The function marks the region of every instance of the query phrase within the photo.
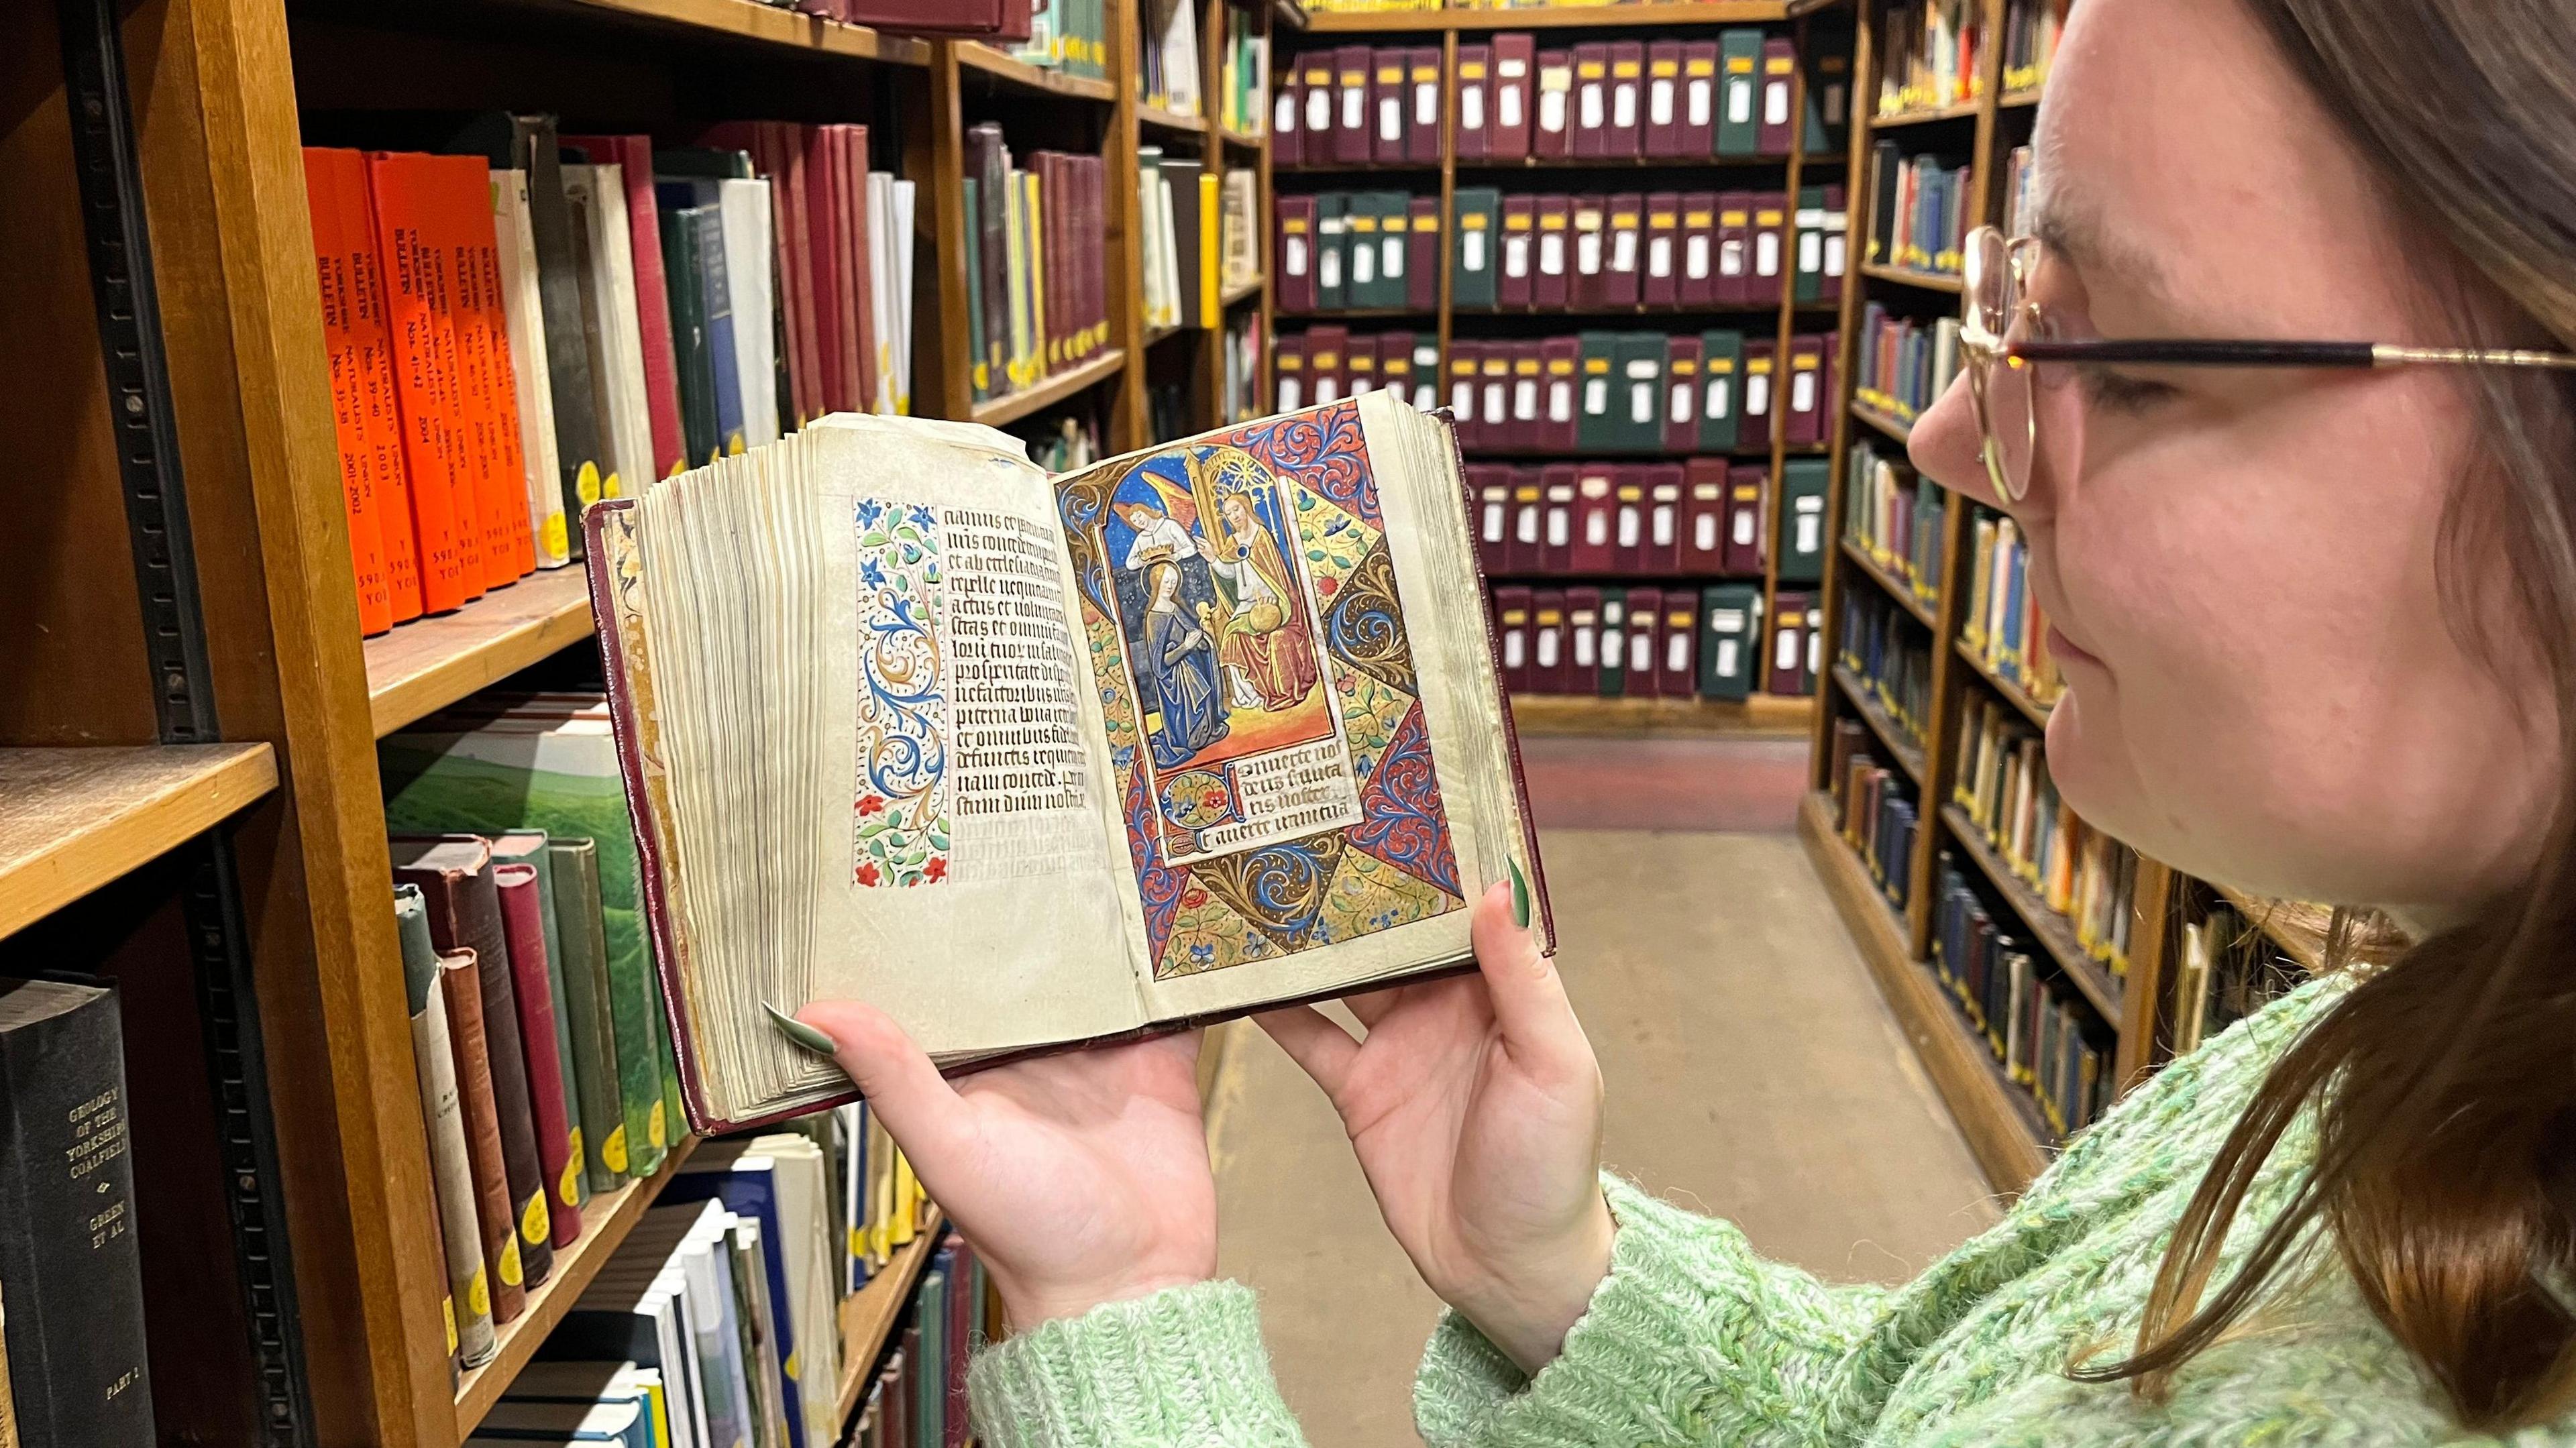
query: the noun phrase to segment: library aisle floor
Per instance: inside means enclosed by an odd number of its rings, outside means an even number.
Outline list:
[[[1843,1281],[1901,1279],[1996,1219],[1984,1179],[1880,998],[1789,826],[1803,774],[1804,742],[1745,740],[1523,740],[1569,989],[1601,1060],[1609,1094],[1608,1161],[1675,1200],[1737,1221],[1762,1251]],[[1262,1291],[1266,1335],[1286,1394],[1317,1448],[1375,1448],[1412,1443],[1410,1376],[1439,1307],[1385,1233],[1330,1107],[1268,1038],[1247,1025],[1235,1033],[1213,1101],[1224,1271]]]

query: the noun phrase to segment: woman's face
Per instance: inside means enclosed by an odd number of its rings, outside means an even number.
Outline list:
[[[2474,458],[2473,415],[2457,370],[2316,371],[2045,367],[2040,375],[2040,455],[2028,498],[2008,506],[2030,540],[2030,577],[2069,689],[2048,724],[2049,767],[2065,799],[2085,818],[2173,867],[2270,895],[2384,907],[2435,920],[2512,883],[2535,857],[2559,770],[2545,679],[2502,624],[2497,671],[2472,659],[2466,621],[2446,613],[2435,570],[2444,505]],[[2082,0],[2065,35],[2039,122],[2037,232],[2050,243],[2031,290],[2060,336],[2440,341],[2398,217],[2357,155],[2236,0]],[[1911,453],[1922,470],[1992,506],[1964,377],[1914,429]],[[2456,579],[2484,617],[2501,621],[2501,555],[2489,548]]]

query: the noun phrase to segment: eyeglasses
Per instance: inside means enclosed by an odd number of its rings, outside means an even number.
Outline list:
[[[2576,369],[2576,355],[2524,350],[2431,348],[2382,343],[2183,339],[2059,340],[2052,338],[2042,307],[2025,294],[2038,262],[2041,243],[2034,237],[2007,238],[1995,227],[1978,227],[1968,235],[1964,251],[1963,312],[1959,341],[1982,436],[1981,457],[1999,496],[2017,502],[2028,494],[2037,447],[2036,364],[2047,362],[2228,367],[2370,368],[2428,364]]]

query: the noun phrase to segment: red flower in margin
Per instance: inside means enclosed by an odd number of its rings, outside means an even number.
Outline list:
[[[873,887],[881,881],[878,867],[873,860],[859,862],[856,872],[856,877],[860,884]]]
[[[863,817],[882,812],[888,802],[882,797],[871,793],[859,798],[856,805],[857,813]]]
[[[1321,597],[1330,598],[1335,593],[1339,585],[1339,580],[1329,577],[1325,577],[1318,580],[1317,586]]]
[[[1180,903],[1183,909],[1195,909],[1204,904],[1208,897],[1206,890],[1196,887],[1190,887],[1181,898]]]
[[[924,882],[938,881],[944,878],[947,870],[946,858],[941,857],[930,860],[923,873]]]

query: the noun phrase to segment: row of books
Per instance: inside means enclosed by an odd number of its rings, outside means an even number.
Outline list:
[[[1223,360],[1218,403],[1220,423],[1246,422],[1264,414],[1265,410],[1259,384],[1261,362],[1265,349],[1265,329],[1259,309],[1247,309],[1240,315],[1226,320]],[[1417,349],[1409,336],[1401,348],[1407,370]],[[1426,412],[1431,398],[1415,396],[1415,390],[1408,388],[1407,396]],[[1291,406],[1276,409],[1283,412],[1297,410]]]
[[[2037,91],[2043,86],[2053,63],[2072,0],[2006,0],[2002,38],[2002,91],[2008,96]]]
[[[2027,550],[2018,525],[2011,517],[1980,508],[1976,510],[1968,544],[1968,597],[1961,630],[1961,643],[1993,674],[2013,684],[2042,706],[2051,705],[2063,693],[2064,683],[2047,644],[2048,623],[2027,580]]]
[[[1078,78],[1101,79],[1107,76],[1106,14],[1102,0],[1035,0],[1029,38],[1005,51],[1022,62]]]
[[[2175,1007],[2171,1031],[2176,1055],[2184,1054],[2297,985],[2304,978],[2304,969],[2231,903],[2221,899],[2200,918],[2183,925],[2176,958]]]
[[[1620,40],[1541,50],[1534,34],[1505,32],[1457,47],[1455,155],[1459,160],[1784,158],[1795,146],[1799,56],[1794,39],[1753,29],[1730,29],[1709,40]],[[1428,164],[1440,160],[1442,60],[1438,48],[1345,46],[1303,53],[1284,67],[1272,130],[1274,165]],[[1847,111],[1848,59],[1821,56],[1807,82],[1805,145],[1810,154],[1831,155],[1841,150]]]
[[[739,124],[714,128],[701,149],[655,151],[645,136],[558,137],[546,116],[489,116],[465,125],[444,154],[308,148],[306,172],[362,629],[371,635],[423,614],[449,611],[532,572],[579,557],[578,510],[695,460],[765,442],[798,419],[832,409],[898,411],[908,402],[909,250],[911,183],[866,170],[866,128]]]
[[[1870,747],[1866,727],[1857,719],[1836,720],[1827,775],[1838,831],[1858,856],[1882,894],[1896,911],[1905,911],[1910,897],[1912,850],[1920,823],[1913,783],[1901,773],[1880,763]]]
[[[1827,402],[1834,394],[1840,349],[1834,334],[1792,336],[1783,386],[1775,387],[1776,342],[1727,331],[1688,334],[1588,331],[1575,336],[1508,342],[1452,341],[1447,360],[1449,395],[1462,449],[1480,452],[1678,454],[1768,448],[1775,434],[1790,447],[1817,446],[1827,438]]]
[[[1813,693],[1820,624],[1816,594],[1780,592],[1766,633],[1761,585],[1735,581],[1701,587],[1572,586],[1562,589],[1496,585],[1491,598],[1504,685],[1513,693],[1591,697],[1648,697],[1742,701],[1759,685],[1773,696],[1794,697]]]
[[[1876,115],[1884,119],[1978,101],[1983,91],[1982,56],[1986,51],[1985,0],[1901,0],[1879,11],[1874,50],[1880,68]]]
[[[1921,751],[1930,726],[1932,711],[1932,651],[1929,638],[1919,623],[1875,590],[1856,588],[1843,593],[1837,660],[1854,673],[1869,701],[1876,703],[1906,742]]]
[[[1280,273],[1275,303],[1281,313],[1304,313],[1375,309],[1429,312],[1436,304],[1438,279],[1439,203],[1436,196],[1410,196],[1400,191],[1365,191],[1275,197],[1273,205]]]
[[[1767,465],[1730,464],[1726,458],[1700,457],[1660,464],[1594,462],[1530,465],[1470,464],[1466,470],[1481,566],[1489,577],[1638,575],[1759,576],[1764,570]],[[1790,461],[1782,472],[1780,581],[1816,584],[1822,578],[1822,520],[1829,463],[1819,459]]]
[[[1082,469],[1106,456],[1097,419],[1084,413],[1078,405],[1035,419],[1012,424],[1009,430],[1022,439],[1034,464],[1048,473],[1066,473]]]
[[[1901,461],[1887,457],[1875,439],[1863,436],[1852,441],[1846,463],[1844,536],[1863,550],[1880,569],[1902,581],[1918,602],[1937,611],[1942,586],[1943,520],[1950,503],[1950,492]]]
[[[1042,150],[1029,154],[1026,167],[1016,166],[998,123],[984,122],[966,129],[964,205],[975,224],[965,226],[970,338],[980,340],[969,371],[972,394],[978,401],[1029,389],[1054,374],[1081,364],[1108,347],[1111,329],[1104,255],[1106,165],[1101,156]]]
[[[840,1448],[970,1448],[966,1377],[973,1348],[999,1337],[1002,1324],[988,1308],[991,1300],[982,1263],[962,1237],[950,1234],[925,1268],[898,1329],[897,1344],[880,1363]]]
[[[1904,157],[1897,142],[1883,139],[1874,145],[1871,198],[1872,228],[1868,245],[1869,262],[1951,275],[1961,272],[1966,235],[1974,221],[1969,206],[1974,167],[1966,161],[1948,162],[1931,153]]]
[[[2048,771],[2041,733],[2011,707],[1973,691],[1963,702],[1954,798],[1971,820],[2047,908],[2070,921],[2080,946],[2118,978],[2126,976],[2137,863],[2135,852],[2079,819],[2058,795]]]
[[[1928,323],[1893,312],[1876,300],[1865,307],[1859,331],[1853,392],[1855,401],[1909,424],[1934,404],[1961,367],[1958,319],[1945,316]]]
[[[1258,276],[1258,260],[1251,215],[1257,196],[1258,175],[1244,168],[1211,173],[1203,162],[1170,157],[1158,146],[1139,148],[1139,214],[1144,246],[1141,303],[1147,327],[1214,328],[1222,313],[1221,288],[1242,285]],[[1105,251],[1090,247],[1090,258],[1095,268]]]
[[[1136,6],[1139,29],[1135,94],[1144,104],[1193,118],[1204,114],[1197,7],[1191,0],[1161,0]]]
[[[2061,1139],[2089,1125],[2108,1109],[2113,1087],[2109,1030],[2078,991],[2053,973],[2027,940],[1998,922],[1946,849],[1936,861],[1939,896],[1933,935],[1933,968],[2011,1080],[2029,1091],[2050,1129]]]
[[[1787,192],[1651,193],[1494,196],[1480,187],[1457,192],[1460,243],[1452,301],[1460,309],[1551,311],[1630,307],[1775,306],[1784,299],[1820,307],[1839,303],[1846,264],[1848,218],[1841,186],[1802,187],[1794,211]],[[1490,268],[1491,296],[1486,295],[1484,269],[1467,265],[1490,216],[1499,216],[1498,264]]]
[[[1261,135],[1269,123],[1269,39],[1256,21],[1256,12],[1250,8],[1229,5],[1224,10],[1226,32],[1219,61],[1218,123],[1223,130],[1242,135]]]
[[[1373,334],[1352,334],[1342,327],[1320,325],[1279,337],[1273,346],[1274,412],[1286,413],[1387,387],[1426,413],[1438,405],[1439,359],[1437,332],[1392,331]]]

